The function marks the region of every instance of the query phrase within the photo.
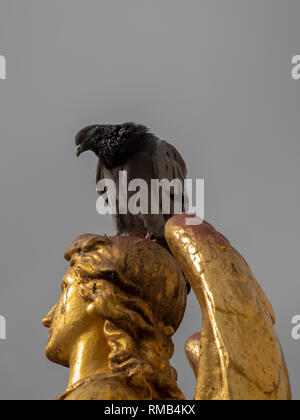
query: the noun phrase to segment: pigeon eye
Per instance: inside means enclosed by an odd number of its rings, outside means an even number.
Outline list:
[[[84,138],[88,135],[86,134],[88,133],[84,132],[80,135]]]

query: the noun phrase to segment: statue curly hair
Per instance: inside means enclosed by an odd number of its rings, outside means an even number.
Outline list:
[[[142,239],[117,236],[111,238],[94,235],[83,235],[76,240],[66,252],[65,257],[76,272],[80,283],[82,297],[94,303],[99,314],[105,319],[104,332],[110,348],[109,363],[111,374],[133,389],[142,400],[185,399],[177,384],[177,373],[170,363],[174,350],[172,337],[182,321],[186,306],[187,293],[185,280],[178,264],[171,254],[154,242]]]

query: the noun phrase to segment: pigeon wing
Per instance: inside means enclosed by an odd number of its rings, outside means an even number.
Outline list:
[[[178,201],[184,205],[188,203],[187,196],[184,201],[185,190],[184,189],[184,182],[186,178],[187,174],[187,170],[186,165],[184,160],[176,148],[167,142],[163,140],[159,140],[153,157],[155,177],[160,180],[166,179],[170,182],[175,179],[179,179],[182,185],[182,194],[179,196],[175,195],[171,198],[174,202]],[[174,213],[174,208],[171,208],[171,215],[175,214]]]
[[[180,154],[175,147],[170,144],[167,141],[159,140],[154,155],[154,165],[155,173],[158,179],[167,179],[170,181],[174,179],[180,179],[183,183],[187,175],[187,170],[185,162]]]

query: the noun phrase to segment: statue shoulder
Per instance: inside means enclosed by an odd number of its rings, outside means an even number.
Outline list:
[[[78,401],[82,400],[86,401],[97,400],[140,400],[139,396],[124,382],[120,381],[120,378],[114,377],[108,377],[101,375],[95,375],[77,383],[63,393],[58,399],[59,400],[71,401],[74,400]]]

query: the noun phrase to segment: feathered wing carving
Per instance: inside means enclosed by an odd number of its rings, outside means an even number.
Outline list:
[[[196,375],[197,381],[195,400],[291,400],[291,394],[289,378],[282,350],[274,328],[275,318],[272,307],[244,259],[231,245],[228,240],[207,223],[197,226],[186,226],[185,221],[188,216],[183,214],[176,216],[169,220],[166,226],[166,238],[173,255],[178,261],[196,295],[202,310],[202,332],[191,337],[186,346],[187,356]]]

